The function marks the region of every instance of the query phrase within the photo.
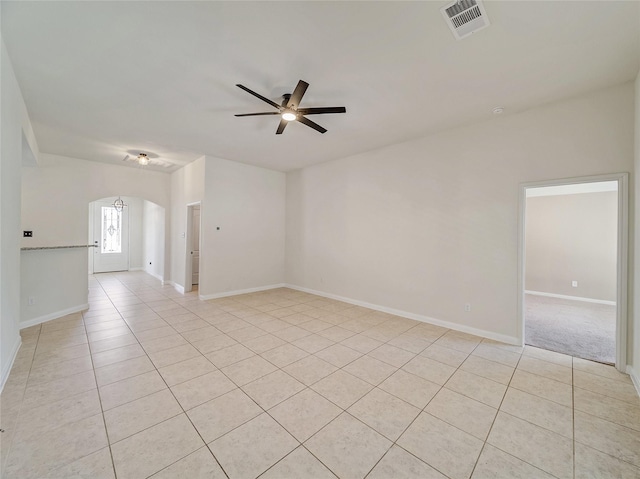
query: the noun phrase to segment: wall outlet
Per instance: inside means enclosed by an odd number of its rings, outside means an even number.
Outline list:
[[[573,286],[571,287],[577,288],[578,286],[578,281],[574,281],[576,280],[572,281],[571,285]]]
[[[32,237],[33,235],[33,231],[29,231],[25,230],[23,232],[23,237]]]
[[[36,303],[35,297],[31,296],[29,297],[28,298],[28,305],[31,306],[35,305]]]
[[[470,312],[471,310],[471,304],[465,304],[464,307],[465,312]]]

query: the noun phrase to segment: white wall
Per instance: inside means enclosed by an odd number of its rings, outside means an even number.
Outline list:
[[[22,222],[23,228],[33,230],[33,238],[24,238],[21,246],[49,246],[63,244],[84,244],[87,240],[89,203],[98,199],[121,196],[146,199],[167,208],[170,203],[170,175],[160,172],[51,155],[41,154],[39,166],[23,168],[22,175]]]
[[[187,220],[186,216],[188,204],[203,201],[205,185],[205,157],[202,157],[171,174],[171,208],[170,247],[171,268],[169,279],[180,291],[185,285],[186,244],[185,240]]]
[[[285,237],[286,178],[284,173],[216,158],[207,157],[205,175],[205,199],[201,207],[202,241],[200,252],[201,263],[199,292],[202,297],[215,297],[233,292],[282,284],[284,280]]]
[[[450,323],[460,329],[515,341],[518,333],[517,309],[518,193],[521,182],[629,171],[633,169],[633,84],[624,85],[516,114],[493,118],[483,123],[458,128],[420,139],[292,172],[287,175],[287,241],[286,280],[294,285]],[[471,312],[465,312],[464,304],[471,304]]]
[[[630,258],[633,258],[633,263],[629,266],[632,272],[633,296],[633,306],[630,310],[631,323],[630,338],[630,373],[634,379],[636,389],[640,392],[640,192],[636,189],[635,200],[630,207],[634,218],[629,227],[634,231],[634,248]],[[635,108],[634,135],[635,140],[634,157],[634,181],[635,185],[640,185],[640,71],[635,79],[635,100],[634,104]]]
[[[30,156],[38,158],[39,151],[20,89],[13,70],[4,42],[0,41],[0,262],[0,391],[4,385],[9,373],[11,365],[20,345],[19,325],[20,313],[20,234],[21,183],[20,178],[23,159]],[[31,151],[24,150],[28,145]]]
[[[144,270],[160,280],[164,280],[165,237],[165,209],[162,207],[150,201],[144,200],[142,219],[143,224],[142,237],[142,260]]]
[[[618,196],[617,191],[529,197],[526,204],[526,235],[525,290],[616,302],[617,295],[617,250]],[[572,287],[572,281],[577,281],[578,287]]]
[[[122,197],[128,206],[129,226],[129,269],[132,270],[144,269],[143,240],[143,200],[141,198],[127,197]]]
[[[89,227],[89,203],[97,199],[120,196],[137,204],[133,209],[139,212],[138,226],[142,223],[142,202],[138,198],[144,198],[166,207],[170,204],[170,176],[165,173],[51,155],[41,154],[38,167],[22,167],[22,229],[33,230],[33,237],[22,239],[22,246],[47,246],[87,244]],[[88,264],[86,249],[82,254],[71,255],[63,250],[48,250],[37,253],[49,255],[41,262],[26,262],[21,269],[22,297],[23,304],[27,304],[29,295],[36,298],[36,305],[24,309],[22,313],[22,327],[33,324],[84,308],[87,303],[88,282],[87,278]],[[142,268],[142,233],[138,230],[137,262]],[[64,260],[65,281],[54,280],[56,271]],[[29,258],[36,258],[35,254],[24,252],[23,258],[30,254]]]
[[[21,305],[20,328],[24,328],[88,308],[87,248],[76,248],[74,249],[37,250],[22,252],[20,270],[20,301]],[[29,305],[29,298],[33,298],[34,304]]]

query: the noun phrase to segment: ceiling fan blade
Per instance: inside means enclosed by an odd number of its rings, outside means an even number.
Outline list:
[[[289,99],[287,103],[287,107],[290,108],[297,109],[303,96],[305,93],[309,85],[308,83],[300,79],[293,93]]]
[[[346,107],[317,107],[315,108],[306,108],[298,109],[298,112],[304,115],[317,114],[343,113],[346,113]]]
[[[279,110],[281,109],[281,106],[269,99],[259,94],[240,84],[236,84],[236,86],[240,88],[250,94],[258,98],[271,105]]]
[[[327,130],[321,126],[314,122],[308,119],[301,115],[299,115],[297,119],[297,121],[306,125],[324,134]]]
[[[276,132],[277,135],[282,134],[285,128],[289,122],[287,120],[281,119]]]
[[[280,112],[262,112],[260,113],[256,113],[240,114],[236,114],[233,116],[239,117],[254,116],[273,115],[280,115]]]

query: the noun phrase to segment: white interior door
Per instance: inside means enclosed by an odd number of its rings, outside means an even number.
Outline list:
[[[192,285],[199,285],[199,263],[200,229],[200,208],[195,206],[192,210],[192,248],[191,252],[192,260]]]
[[[94,203],[94,243],[98,246],[94,248],[93,272],[98,273],[105,272],[124,271],[128,270],[129,264],[129,224],[127,207],[125,206],[121,212],[117,211],[112,202],[103,202],[99,201]]]

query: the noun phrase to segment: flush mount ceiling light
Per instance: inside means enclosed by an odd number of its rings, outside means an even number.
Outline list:
[[[236,84],[237,87],[258,98],[277,109],[278,111],[242,114],[236,114],[235,117],[274,115],[280,115],[281,119],[276,132],[277,135],[282,134],[288,123],[295,120],[321,133],[328,131],[323,127],[308,119],[306,115],[318,114],[341,113],[346,113],[346,107],[329,107],[299,108],[299,104],[309,85],[307,82],[300,80],[292,94],[284,94],[281,105],[280,105],[240,84]]]
[[[149,151],[143,152],[137,149],[128,150],[122,161],[126,163],[131,163],[141,167],[145,167],[148,166],[155,169],[161,168],[166,169],[170,169],[176,166],[176,163],[171,160],[165,158],[161,158],[158,154]]]
[[[504,108],[502,107],[495,107],[494,109],[493,107],[492,113],[496,115],[502,114],[504,112]]]

